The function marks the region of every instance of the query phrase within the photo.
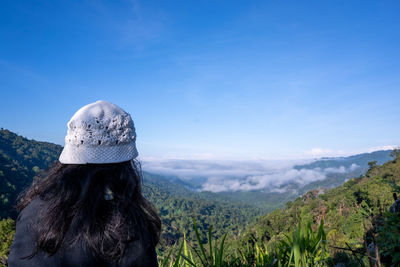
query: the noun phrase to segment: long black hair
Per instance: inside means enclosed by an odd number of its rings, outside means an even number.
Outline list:
[[[36,251],[32,255],[41,250],[53,255],[65,244],[72,245],[82,241],[85,248],[89,248],[96,256],[109,260],[121,259],[128,242],[139,239],[144,227],[148,227],[154,246],[159,242],[161,227],[161,220],[153,205],[142,196],[141,187],[141,172],[140,163],[134,160],[120,163],[106,164],[66,164],[56,163],[20,197],[17,207],[21,212],[31,201],[38,197],[46,203],[46,208],[42,210],[37,223],[34,227],[38,234]],[[66,233],[74,238],[66,240]]]

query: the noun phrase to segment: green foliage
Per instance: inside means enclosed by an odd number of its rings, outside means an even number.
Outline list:
[[[400,181],[400,161],[393,160],[381,165],[376,165],[369,171],[370,175],[352,179],[337,188],[322,193],[315,191],[311,191],[302,197],[295,200],[282,209],[272,212],[261,218],[239,237],[238,240],[228,239],[228,243],[232,245],[233,250],[246,247],[249,243],[254,242],[261,246],[265,244],[268,248],[275,247],[279,241],[284,239],[296,230],[295,226],[301,221],[310,221],[312,226],[323,220],[325,224],[327,251],[337,263],[344,259],[348,259],[347,263],[352,262],[354,258],[349,251],[337,248],[348,249],[348,246],[357,252],[361,260],[367,261],[364,241],[366,232],[373,230],[376,225],[375,221],[383,215],[393,203],[392,193],[398,192]],[[383,253],[389,254],[395,253],[394,249],[400,247],[397,241],[399,231],[395,224],[399,225],[396,217],[385,218],[385,230],[379,232],[378,237],[384,233],[380,240],[390,240],[380,250],[383,257]],[[234,253],[227,251],[228,255]],[[351,255],[343,257],[346,253]]]
[[[206,236],[210,225],[216,226],[212,229],[213,234],[217,239],[221,238],[228,232],[235,236],[244,230],[245,226],[254,221],[261,211],[245,204],[235,203],[216,198],[213,200],[206,200],[196,192],[191,191],[180,185],[171,183],[162,176],[144,173],[144,194],[159,210],[163,224],[163,228],[161,244],[158,249],[158,253],[163,256],[167,253],[169,247],[177,243],[185,235],[189,241],[196,240],[195,232],[191,230],[193,223],[193,216],[196,220],[199,233],[203,236]]]
[[[0,221],[0,267],[5,267],[5,262],[9,253],[9,249],[13,240],[13,239],[15,232],[15,222],[11,219],[4,219]]]
[[[378,246],[382,257],[384,261],[387,261],[388,266],[400,266],[400,213],[394,213],[386,212],[382,218],[383,223],[377,227],[378,239]]]
[[[15,202],[18,194],[32,183],[33,179],[39,172],[48,168],[51,164],[57,160],[62,148],[61,146],[45,142],[39,142],[34,140],[30,140],[9,131],[1,129],[0,132],[0,213],[0,219],[10,217],[14,219],[17,217],[17,212],[14,208]]]
[[[208,230],[208,251],[205,246],[204,240],[201,236],[195,218],[193,218],[193,223],[195,235],[196,235],[197,247],[188,248],[186,239],[185,235],[176,256],[172,255],[173,247],[169,252],[167,256],[162,260],[162,267],[168,266],[168,261],[170,266],[182,266],[186,267],[190,266],[217,267],[228,266],[223,259],[224,246],[226,235],[226,233],[218,246],[217,242],[213,240],[212,231],[212,225]],[[197,256],[197,260],[194,259],[191,249]]]
[[[394,158],[395,161],[399,158],[400,154],[400,148],[397,148],[393,149],[390,155]]]
[[[212,232],[212,225],[208,230],[208,241],[204,243],[204,238],[202,238],[195,218],[193,218],[193,222],[194,230],[196,237],[196,242],[197,247],[188,248],[186,239],[184,238],[178,251],[176,256],[174,258],[172,254],[173,249],[171,249],[168,255],[163,259],[162,263],[162,267],[168,266],[168,262],[170,263],[169,266],[182,266],[186,267],[191,266],[198,267],[202,266],[205,267],[217,267],[230,266],[224,259],[224,246],[225,242],[226,234],[224,235],[219,243],[213,239]],[[191,249],[197,257],[196,259],[194,258]],[[208,250],[206,248],[208,244]],[[184,249],[182,254],[182,248]]]
[[[195,219],[193,219],[194,230],[195,230],[197,241],[198,246],[199,244],[200,254],[195,248],[194,250],[198,256],[201,263],[204,267],[218,267],[225,266],[225,263],[223,261],[223,257],[224,245],[226,237],[226,234],[223,236],[219,246],[215,241],[213,247],[212,230],[212,225],[209,229],[208,234],[208,241],[209,249],[208,251],[204,248],[203,241],[200,237],[199,231]],[[197,266],[192,259],[185,257],[183,258],[193,266]]]
[[[161,266],[172,266],[186,266],[185,264],[196,267],[220,267],[224,266],[239,267],[246,267],[287,266],[303,267],[310,266],[327,266],[330,259],[329,255],[326,251],[326,235],[322,221],[315,234],[310,223],[303,227],[299,224],[298,228],[292,233],[292,237],[288,236],[286,240],[281,240],[272,251],[273,253],[269,252],[266,246],[260,246],[256,243],[248,247],[245,251],[239,250],[238,254],[228,259],[224,254],[224,246],[225,238],[222,238],[219,245],[212,237],[212,226],[208,232],[208,251],[204,245],[203,240],[200,236],[195,219],[193,222],[194,228],[197,238],[197,248],[192,247],[192,249],[198,257],[193,259],[191,252],[186,249],[186,239],[184,239],[175,257],[172,256],[172,249],[163,261]],[[183,254],[182,247],[185,247]]]
[[[274,266],[277,262],[278,264],[277,257],[283,258],[281,253],[271,253],[265,245],[259,246],[256,242],[254,245],[248,246],[243,250],[238,250],[240,256],[231,258],[230,262],[231,266],[252,266],[261,267],[270,266]]]
[[[377,161],[375,160],[376,161],[372,161],[368,162],[368,165],[370,169],[376,167],[377,165]]]
[[[278,261],[284,265],[290,266],[294,264],[294,266],[326,266],[330,258],[326,250],[326,235],[324,229],[324,224],[322,220],[318,229],[317,233],[314,233],[311,227],[311,224],[309,223],[303,228],[300,222],[297,229],[293,232],[292,237],[286,235],[286,240],[282,240],[278,243],[281,248],[281,258],[278,257]],[[287,260],[287,256],[290,255],[288,262]]]

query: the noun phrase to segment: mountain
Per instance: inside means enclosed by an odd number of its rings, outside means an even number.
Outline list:
[[[218,177],[217,184],[223,186],[219,181],[223,181],[227,183],[233,182],[240,185],[234,189],[217,192],[212,192],[204,190],[204,184],[207,183],[207,177],[203,177],[191,179],[183,174],[179,177],[171,175],[163,176],[174,183],[178,183],[193,191],[200,191],[198,195],[202,198],[207,199],[223,200],[236,203],[247,204],[262,210],[264,214],[270,212],[278,208],[282,208],[287,201],[291,201],[311,190],[317,189],[322,190],[333,188],[339,186],[349,179],[365,174],[369,167],[368,163],[376,161],[376,164],[381,164],[391,159],[391,150],[366,153],[346,157],[324,158],[306,164],[290,165],[283,167],[279,167],[279,162],[275,164],[268,163],[266,168],[262,163],[257,162],[253,163],[234,161],[226,163],[201,161],[198,163],[191,161],[173,162],[169,162],[163,167],[167,168],[175,165],[177,174],[182,169],[186,170],[190,168],[195,168],[200,174],[203,169],[211,177],[219,172],[223,173],[229,169],[229,167],[234,168],[236,164],[247,170],[249,174],[247,174],[241,168],[237,168],[238,173],[245,173],[240,177],[236,177],[222,176]],[[259,180],[267,180],[266,186],[262,186],[258,188],[253,186]],[[244,188],[257,188],[255,189],[241,189],[241,185]]]
[[[325,178],[303,186],[290,182],[281,186],[286,192],[270,192],[261,190],[213,193],[193,191],[188,184],[173,177],[143,172],[143,193],[159,210],[163,223],[162,241],[157,252],[162,255],[185,234],[189,241],[195,239],[192,224],[192,217],[196,217],[201,236],[207,236],[207,230],[212,227],[212,235],[217,239],[229,233],[226,245],[226,255],[235,255],[235,252],[250,251],[244,258],[232,258],[237,262],[249,259],[255,259],[261,254],[250,254],[262,247],[268,248],[273,252],[279,242],[284,240],[296,230],[297,225],[311,223],[313,229],[324,220],[329,256],[333,263],[344,263],[348,266],[357,266],[359,261],[368,262],[368,258],[364,256],[371,247],[379,247],[382,261],[389,266],[396,266],[391,255],[400,255],[399,216],[386,212],[393,203],[393,193],[400,193],[400,159],[398,151],[393,151],[396,157],[381,165],[386,159],[390,159],[391,151],[380,151],[341,158],[322,159],[308,164],[298,165],[292,169],[325,172]],[[17,196],[22,190],[31,184],[38,172],[47,168],[57,159],[62,147],[54,144],[27,139],[7,130],[0,129],[0,219],[10,217],[15,219],[17,214],[13,207]],[[0,221],[0,266],[7,255],[14,231],[14,222],[10,219]],[[307,192],[300,197],[296,197],[302,190],[306,190],[307,186],[317,188]],[[274,209],[274,204],[282,207],[262,216],[266,209]],[[335,183],[344,183],[333,189]],[[358,178],[350,179],[350,174]],[[362,255],[356,257],[351,254]]]
[[[14,207],[16,201],[17,195],[30,185],[34,177],[41,171],[47,168],[58,159],[60,152],[61,154],[62,146],[46,142],[41,142],[33,140],[29,140],[8,130],[0,129],[0,219],[8,217],[16,218],[17,212]]]
[[[347,168],[351,168],[355,164],[357,168],[368,168],[368,163],[372,161],[377,161],[377,164],[382,164],[393,158],[390,154],[391,154],[392,150],[381,150],[372,152],[368,153],[364,153],[345,157],[325,157],[311,163],[300,165],[295,165],[294,169],[312,169],[319,168],[323,169],[328,168],[338,168],[342,167]]]
[[[285,208],[276,210],[260,218],[241,235],[237,237],[238,241],[233,241],[233,247],[239,248],[249,243],[254,242],[271,246],[278,240],[284,239],[286,235],[294,231],[299,223],[310,223],[315,226],[323,220],[327,234],[328,250],[336,262],[340,261],[349,262],[351,257],[345,253],[349,248],[362,256],[366,255],[365,244],[376,243],[382,253],[381,261],[391,261],[389,256],[395,253],[400,257],[399,215],[388,213],[389,207],[394,203],[393,193],[400,193],[400,156],[398,152],[396,158],[381,165],[372,164],[366,174],[349,180],[339,187],[324,191],[312,190],[291,202],[286,203]],[[372,159],[365,155],[357,155],[358,159],[366,161]],[[389,230],[385,225],[391,220],[395,222]],[[382,152],[383,158],[387,155]],[[360,263],[354,262],[357,266]]]
[[[163,237],[164,247],[172,245],[185,233],[190,237],[189,229],[193,222],[193,215],[200,223],[200,230],[204,231],[210,223],[216,224],[214,231],[217,237],[221,236],[225,230],[237,233],[261,214],[261,210],[246,204],[237,202],[230,202],[223,198],[217,196],[208,198],[199,193],[189,190],[185,184],[177,181],[173,182],[173,178],[143,172],[143,193],[156,207],[160,212],[163,223]],[[47,168],[58,159],[63,147],[54,144],[27,139],[8,130],[0,129],[0,220],[6,218],[16,219],[18,214],[15,207],[17,197],[25,188],[29,187],[36,175]]]
[[[305,186],[299,191],[300,195],[304,194],[310,190],[317,188],[334,188],[342,184],[350,178],[357,177],[366,173],[369,168],[369,163],[376,161],[376,164],[380,165],[392,159],[391,154],[393,150],[381,150],[369,153],[365,153],[344,157],[340,157],[324,158],[305,165],[297,165],[293,167],[296,169],[308,169],[332,170],[330,171],[337,170],[338,172],[327,173],[325,179],[323,180],[313,182]]]

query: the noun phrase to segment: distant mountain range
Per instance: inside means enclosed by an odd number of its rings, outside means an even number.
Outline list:
[[[271,182],[264,187],[253,186],[254,189],[241,190],[239,186],[237,190],[225,190],[218,192],[213,192],[203,189],[208,180],[204,175],[195,178],[185,177],[185,175],[176,176],[172,175],[162,175],[163,178],[175,184],[179,184],[185,188],[196,192],[199,197],[206,199],[215,199],[228,201],[245,204],[259,208],[264,212],[269,212],[279,207],[283,207],[286,202],[294,199],[313,189],[329,189],[339,186],[349,179],[365,174],[369,168],[368,163],[374,161],[379,165],[384,163],[392,159],[391,154],[392,150],[382,150],[369,153],[364,153],[346,157],[336,157],[319,159],[305,164],[287,165],[285,167],[273,169],[273,163],[264,168],[262,161],[254,165],[254,169],[259,169],[256,174],[252,173],[251,167],[253,163],[241,162],[209,162],[205,161],[198,163],[191,161],[183,161],[184,163],[167,162],[165,165],[169,167],[177,165],[176,170],[178,174],[183,169],[187,169],[191,166],[199,169],[199,174],[204,169],[212,175],[218,175],[219,172],[224,173],[231,163],[232,168],[239,163],[246,166],[249,170],[249,174],[233,178],[228,176],[220,176],[216,182],[221,181],[221,184],[216,184],[222,186],[226,183],[236,182],[244,188],[247,186],[251,188],[257,181],[263,179]],[[175,171],[172,167],[170,173]],[[284,182],[277,183],[280,179]],[[238,171],[243,172],[240,168]]]
[[[322,168],[320,169],[329,168],[338,168],[342,167],[349,168],[354,164],[361,168],[368,168],[368,163],[372,161],[377,161],[377,164],[380,165],[386,162],[391,159],[392,159],[391,154],[392,150],[381,150],[372,152],[368,153],[364,153],[345,157],[325,157],[308,164],[300,165],[296,165],[295,168],[298,169],[306,168],[307,169]]]

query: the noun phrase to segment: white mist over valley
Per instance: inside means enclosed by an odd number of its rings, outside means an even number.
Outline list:
[[[283,193],[292,188],[301,188],[312,183],[325,180],[339,174],[342,180],[362,174],[367,170],[369,161],[383,162],[389,158],[389,151],[377,151],[370,153],[366,153],[348,157],[326,158],[310,160],[211,160],[180,160],[176,159],[152,160],[142,160],[143,170],[152,173],[164,175],[176,180],[177,179],[184,183],[188,186],[198,191],[223,192],[250,191],[262,191]]]

